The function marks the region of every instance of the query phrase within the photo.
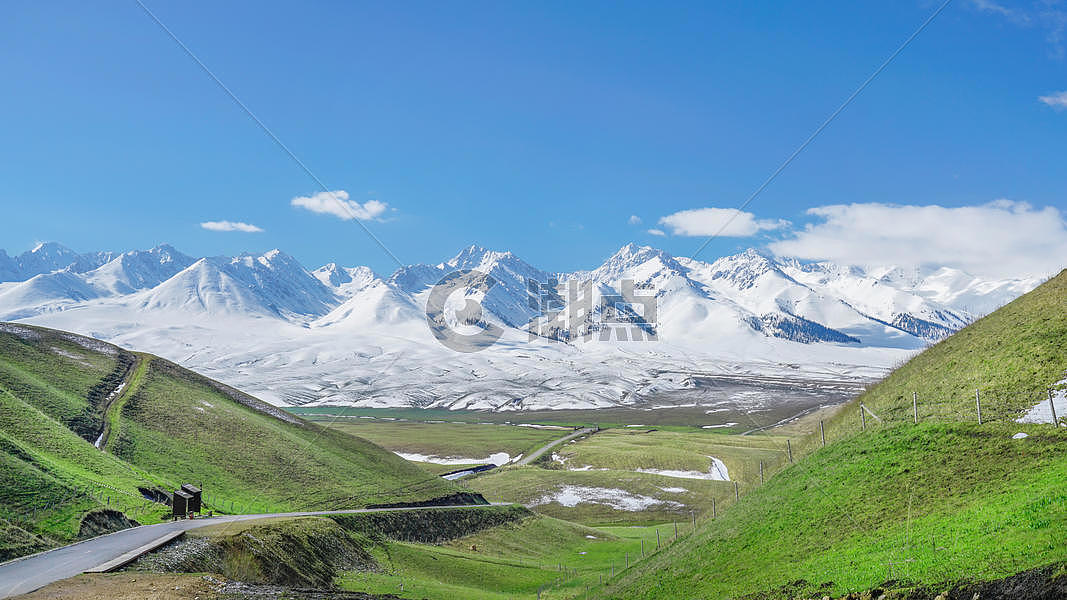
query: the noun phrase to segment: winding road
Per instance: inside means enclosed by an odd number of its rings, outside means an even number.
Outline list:
[[[590,427],[582,429],[564,437],[552,441],[531,453],[515,463],[517,465],[528,465],[540,458],[545,452],[556,446],[569,441],[578,437],[596,432],[598,429]]]
[[[179,533],[211,525],[268,518],[287,517],[322,516],[336,514],[453,509],[457,510],[483,507],[488,505],[452,505],[424,507],[362,509],[326,511],[236,515],[229,515],[140,526],[105,535],[0,564],[0,598],[5,598],[33,591],[51,583],[99,568],[139,549],[152,550],[153,544]],[[489,503],[493,506],[505,506],[511,503]]]

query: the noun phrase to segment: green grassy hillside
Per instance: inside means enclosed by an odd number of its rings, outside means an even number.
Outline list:
[[[0,532],[6,542],[0,547],[0,560],[78,538],[85,513],[111,508],[141,522],[159,521],[167,507],[148,499],[155,490],[171,490],[185,481],[204,485],[207,508],[222,512],[254,512],[357,507],[371,504],[425,500],[454,493],[454,485],[416,467],[366,440],[302,420],[242,393],[153,356],[128,352],[99,341],[52,330],[13,324],[0,324]],[[104,449],[93,447],[98,438]]]
[[[988,581],[1037,567],[1067,564],[1067,428],[1017,424],[1013,420],[1045,397],[1047,388],[1064,378],[1067,367],[1067,272],[922,353],[847,406],[826,425],[829,444],[823,448],[817,433],[808,438],[809,455],[774,475],[764,486],[748,486],[740,502],[674,546],[629,569],[596,592],[601,598],[780,598],[836,596],[877,587],[937,590],[962,581]],[[862,431],[858,405],[862,403],[883,419],[870,418]],[[983,424],[978,426],[974,389],[984,394]],[[912,391],[920,397],[920,424],[913,424]],[[1012,439],[1020,431],[1029,437]]]
[[[866,392],[860,400],[883,418],[892,421],[910,421],[913,417],[912,407],[913,391],[917,397],[920,418],[950,421],[976,421],[975,390],[981,391],[983,421],[1010,420],[1018,417],[1021,412],[1047,399],[1047,390],[1067,376],[1067,270],[1037,288],[922,352]],[[842,413],[852,429],[860,423],[856,414]]]
[[[329,428],[304,421],[161,359],[153,358],[140,388],[120,407],[120,428],[109,440],[108,449],[121,459],[172,481],[202,481],[213,496],[253,500],[261,510],[325,507],[344,508],[376,503],[426,499],[452,492],[451,485],[366,440]]]
[[[344,589],[373,593],[396,594],[404,598],[431,600],[503,600],[517,598],[537,598],[539,594],[543,600],[582,597],[587,586],[595,585],[614,568],[621,568],[627,559],[636,560],[643,546],[649,549],[655,546],[656,529],[638,527],[590,528],[538,515],[511,522],[437,545],[389,541],[371,550],[381,568],[373,571],[351,571],[338,578],[336,582]]]

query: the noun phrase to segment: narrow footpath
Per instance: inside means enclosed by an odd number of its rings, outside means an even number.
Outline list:
[[[137,354],[134,363],[121,383],[106,396],[103,408],[101,412],[103,416],[103,429],[94,443],[95,447],[102,450],[106,449],[108,441],[111,435],[111,425],[118,417],[117,412],[120,411],[125,402],[138,388],[149,363],[150,359]]]

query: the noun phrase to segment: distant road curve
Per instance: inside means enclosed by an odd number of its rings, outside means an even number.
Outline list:
[[[75,576],[104,564],[171,533],[186,531],[216,524],[280,517],[320,516],[336,514],[478,508],[487,505],[452,505],[420,507],[361,509],[327,511],[232,515],[168,522],[131,528],[0,564],[0,599],[30,592],[57,581]],[[496,502],[488,505],[505,506],[511,503]]]
[[[526,465],[530,464],[552,448],[563,443],[565,443],[580,436],[593,433],[598,429],[590,427],[584,428],[566,436],[553,441],[545,445],[513,464],[522,465]]]

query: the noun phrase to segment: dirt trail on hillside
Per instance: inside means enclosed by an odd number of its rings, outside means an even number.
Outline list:
[[[110,435],[112,409],[117,405],[121,406],[120,400],[133,391],[131,388],[135,378],[143,374],[148,362],[147,358],[135,354],[134,362],[129,368],[123,380],[105,397],[101,412],[103,416],[103,426],[100,434],[94,443],[95,447],[101,450],[105,449]]]

